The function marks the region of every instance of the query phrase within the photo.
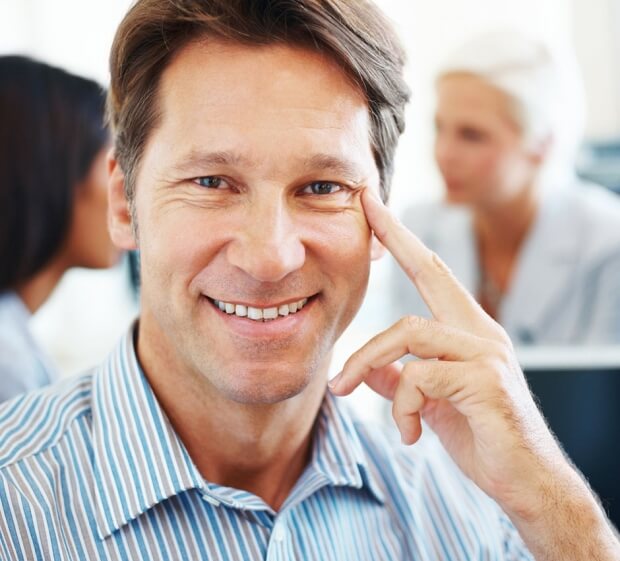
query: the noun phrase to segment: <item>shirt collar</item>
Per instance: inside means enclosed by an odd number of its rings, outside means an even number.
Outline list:
[[[326,478],[327,482],[335,486],[347,486],[359,489],[367,489],[378,502],[384,503],[385,499],[374,474],[369,468],[369,462],[353,420],[342,400],[327,392],[317,418],[311,465],[318,472]]]
[[[95,491],[98,504],[97,523],[100,539],[105,538],[157,504],[186,490],[203,486],[204,481],[159,404],[137,360],[134,345],[132,328],[96,373],[93,382],[93,440]]]
[[[104,539],[160,502],[191,489],[207,490],[207,485],[159,404],[137,360],[133,338],[134,328],[131,328],[108,359],[95,373],[93,380],[93,456],[96,502],[98,507],[96,517],[99,538]],[[372,473],[368,468],[368,462],[353,422],[342,403],[328,393],[323,402],[317,418],[310,468],[324,478],[325,484],[367,489],[376,500],[383,503],[385,499]]]

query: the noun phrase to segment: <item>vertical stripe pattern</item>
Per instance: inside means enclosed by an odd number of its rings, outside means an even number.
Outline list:
[[[414,447],[403,447],[380,430],[356,420],[339,400],[327,395],[317,418],[310,463],[278,513],[247,491],[219,486],[203,479],[164,414],[137,363],[131,330],[102,366],[85,375],[21,397],[0,406],[0,557],[1,561],[166,560],[271,560],[371,561],[380,560],[532,560],[515,529],[500,509],[460,473],[432,434]]]

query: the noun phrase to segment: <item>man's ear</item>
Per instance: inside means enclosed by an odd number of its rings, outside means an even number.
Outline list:
[[[374,233],[372,233],[371,246],[371,260],[375,261],[383,257],[386,253],[386,249],[384,245],[380,242]]]
[[[108,173],[108,227],[112,241],[117,247],[127,250],[132,250],[137,249],[137,245],[132,224],[132,219],[128,201],[125,192],[125,176],[115,156],[114,149],[110,149],[107,157]]]

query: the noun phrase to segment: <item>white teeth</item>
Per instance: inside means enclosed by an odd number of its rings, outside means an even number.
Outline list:
[[[272,308],[268,308],[263,310],[263,319],[267,320],[276,319],[278,316],[278,310],[277,306]]]
[[[247,307],[247,316],[249,319],[256,320],[262,320],[263,318],[263,310],[258,308],[251,307]]]
[[[246,317],[249,319],[261,321],[264,320],[276,320],[280,315],[284,317],[297,312],[303,308],[308,301],[307,297],[289,304],[284,304],[278,307],[264,308],[257,308],[238,304],[228,303],[216,300],[212,302],[222,311],[228,314],[234,314],[239,317]]]

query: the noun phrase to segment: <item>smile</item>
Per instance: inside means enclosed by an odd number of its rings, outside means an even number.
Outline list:
[[[297,301],[273,307],[262,308],[227,302],[211,299],[212,303],[223,312],[227,314],[249,319],[255,321],[270,321],[299,312],[308,302],[308,298],[304,298]]]

